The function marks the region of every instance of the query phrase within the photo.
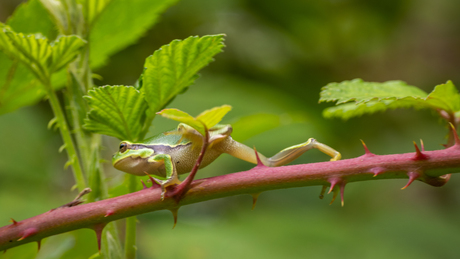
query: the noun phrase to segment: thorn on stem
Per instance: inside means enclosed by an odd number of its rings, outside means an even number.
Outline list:
[[[251,210],[255,210],[254,209],[258,200],[258,198],[261,193],[253,193],[255,194],[251,194],[253,202],[252,201],[252,206]]]
[[[379,175],[380,174],[385,172],[385,169],[382,167],[375,167],[371,169],[370,168],[370,172],[374,174],[373,177],[375,177]]]
[[[322,189],[320,193],[319,198],[322,199],[324,198],[324,195],[326,191],[328,186],[324,185],[323,184]]]
[[[41,240],[38,240],[37,243],[38,247],[38,251],[36,252],[39,252],[41,248]]]
[[[173,229],[174,229],[177,223],[178,213],[179,207],[171,209],[169,209],[171,212],[173,216],[174,220],[174,224],[172,228]]]
[[[142,179],[140,180],[143,186],[143,190],[148,189],[148,188],[143,180]]]
[[[329,181],[331,185],[330,186],[330,190],[329,188],[328,194],[330,194],[333,190],[336,184],[340,182],[340,179],[338,178],[333,178],[329,179]]]
[[[415,141],[413,141],[415,149],[416,150],[415,155],[415,156],[411,159],[416,161],[419,160],[424,160],[428,159],[428,156],[422,153],[418,147]]]
[[[340,185],[341,202],[341,204],[342,208],[344,205],[344,189],[346,184],[343,180]]]
[[[451,127],[452,134],[454,138],[455,141],[455,145],[458,145],[456,146],[460,145],[460,140],[455,127],[452,123],[449,122],[449,123]]]
[[[15,220],[13,218],[9,218],[12,219],[9,221],[11,221],[13,225],[18,225],[19,223]]]
[[[365,151],[365,154],[363,154],[368,156],[371,155],[375,155],[371,152],[370,151],[363,140],[361,140],[363,146]]]
[[[103,217],[107,217],[112,215],[116,213],[115,212],[113,209],[109,209],[108,211],[107,209],[105,216]]]
[[[420,140],[422,153],[423,152],[425,151],[424,144],[423,140],[421,138]]]
[[[106,223],[101,223],[93,226],[93,230],[95,231],[97,239],[98,250],[100,254],[101,248],[101,242],[102,234],[103,230],[106,225]]]
[[[412,182],[420,177],[422,175],[418,172],[414,171],[411,171],[407,173],[408,177],[409,177],[409,181],[408,182],[402,189],[403,190],[410,186]]]
[[[336,189],[334,189],[333,196],[331,201],[329,205],[333,204],[333,203],[335,200],[338,194],[338,190]]]
[[[20,241],[23,240],[28,237],[32,236],[38,233],[38,229],[34,227],[30,228],[29,228],[25,230],[24,231],[22,234],[21,238],[20,238],[16,241]]]
[[[257,162],[256,168],[261,167],[266,167],[262,162],[257,151],[255,145],[253,148],[254,150]]]
[[[155,180],[151,175],[146,172],[144,172],[149,178],[149,179],[152,184],[151,188],[157,187],[161,187],[161,185],[155,181]],[[144,187],[148,187],[144,184],[143,183]]]

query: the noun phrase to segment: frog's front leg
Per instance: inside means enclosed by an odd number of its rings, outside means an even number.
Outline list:
[[[280,151],[280,152],[269,158],[266,157],[262,154],[258,153],[259,158],[264,165],[271,167],[273,167],[285,165],[291,162],[307,151],[313,148],[317,149],[326,154],[332,157],[331,161],[341,160],[341,155],[339,152],[328,146],[319,142],[312,138],[309,139],[309,140],[301,144],[289,147]],[[227,153],[233,156],[252,163],[257,164],[257,158],[253,149],[230,138],[229,137],[226,141],[216,147],[222,152]]]
[[[159,154],[152,157],[147,162],[163,163],[165,168],[165,176],[166,180],[161,180],[153,177],[153,178],[161,187],[162,188],[161,199],[164,200],[167,187],[180,184],[181,182],[178,177],[178,175],[176,169],[172,160],[171,156],[167,154]]]

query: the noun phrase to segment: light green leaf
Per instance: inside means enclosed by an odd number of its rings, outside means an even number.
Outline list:
[[[61,69],[71,62],[76,58],[79,53],[80,49],[86,44],[86,41],[75,35],[65,36],[58,37],[58,39],[51,44],[52,48],[52,61],[50,67],[50,71],[57,71]]]
[[[224,106],[216,107],[204,111],[195,118],[187,113],[173,108],[168,109],[164,109],[157,113],[162,116],[188,125],[197,130],[200,134],[205,135],[205,127],[209,129],[218,124],[227,113],[231,110],[231,106],[227,105],[222,105]]]
[[[454,113],[460,111],[460,95],[458,91],[452,82],[448,81],[447,83],[436,86],[434,90],[430,93],[426,99],[427,103],[432,106],[443,110],[450,113]]]
[[[211,108],[211,109],[203,111],[202,113],[198,115],[196,119],[204,123],[208,129],[211,128],[220,122],[222,119],[232,108],[230,105],[223,105],[223,106]]]
[[[130,86],[105,86],[89,91],[87,98],[91,110],[85,120],[85,129],[99,133],[115,137],[121,140],[125,140],[136,141],[138,137],[145,120],[145,112],[148,106],[143,97],[142,93]]]
[[[184,40],[173,40],[170,44],[162,46],[159,50],[155,51],[153,55],[147,58],[145,64],[145,70],[143,74],[143,84],[141,90],[144,94],[149,106],[150,116],[162,108],[174,98],[178,94],[184,91],[190,85],[194,82],[197,72],[213,60],[213,56],[220,52],[223,47],[223,39],[224,35],[211,35],[202,37],[190,37]]]
[[[136,42],[158,20],[159,15],[169,7],[177,2],[177,0],[112,0],[105,8],[94,23],[91,32],[89,40],[91,43],[91,51],[90,55],[91,65],[93,69],[99,67],[105,63],[109,56],[119,51]]]
[[[373,82],[365,82],[361,79],[355,79],[350,81],[345,81],[338,83],[331,83],[322,88],[320,95],[320,102],[326,102],[335,101],[339,104],[345,103],[351,101],[358,103],[367,102],[374,100],[381,100],[389,98],[404,98],[409,96],[416,97],[425,98],[428,94],[416,87],[408,85],[404,82],[400,81],[389,81],[381,83]]]
[[[8,26],[4,26],[2,31],[0,29],[0,49],[2,50],[11,58],[20,60],[26,66],[40,79],[49,78],[49,72],[47,68],[47,61],[50,56],[52,51],[47,39],[39,35],[29,34],[31,35],[25,35],[21,33],[15,33]]]

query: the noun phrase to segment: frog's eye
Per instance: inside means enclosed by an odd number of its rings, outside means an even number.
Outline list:
[[[120,142],[119,151],[119,152],[123,153],[127,150],[128,146],[127,143],[123,142],[121,144]]]

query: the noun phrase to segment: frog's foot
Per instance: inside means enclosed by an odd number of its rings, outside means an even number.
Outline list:
[[[161,180],[154,177],[151,177],[156,183],[160,185],[161,189],[162,189],[161,198],[162,202],[164,200],[166,196],[168,197],[172,197],[175,195],[176,191],[175,185],[176,186],[180,186],[181,182],[178,177],[177,173],[174,173],[169,179],[165,180]]]

